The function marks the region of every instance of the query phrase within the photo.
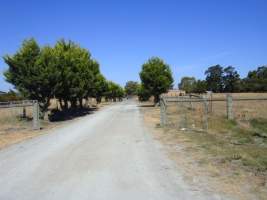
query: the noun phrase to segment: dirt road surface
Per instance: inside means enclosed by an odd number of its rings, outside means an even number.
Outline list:
[[[225,199],[218,195],[194,190],[184,182],[182,176],[175,168],[171,160],[167,158],[161,147],[152,137],[148,130],[144,127],[143,122],[142,115],[137,104],[133,101],[128,101],[107,107],[96,113],[82,118],[70,123],[64,127],[53,130],[53,133],[43,135],[35,138],[12,146],[0,151],[0,199],[7,200],[54,200],[66,200],[70,199],[77,200],[170,200],[193,200]]]

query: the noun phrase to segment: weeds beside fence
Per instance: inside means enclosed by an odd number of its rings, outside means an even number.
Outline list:
[[[204,131],[215,128],[223,121],[226,119],[231,121],[232,120],[245,124],[251,122],[249,121],[267,119],[267,94],[260,94],[259,96],[251,95],[246,96],[243,94],[211,94],[207,95],[189,95],[172,97],[166,96],[161,96],[161,126],[169,126],[176,127],[182,129],[190,129]]]
[[[182,130],[179,134],[184,134],[205,150],[209,154],[214,156],[214,158],[220,158],[224,163],[231,162],[237,162],[248,168],[253,170],[253,173],[258,174],[263,172],[266,177],[267,168],[267,94],[247,94],[218,94],[198,96],[199,95],[192,95],[176,97],[161,96],[161,125],[168,130]]]

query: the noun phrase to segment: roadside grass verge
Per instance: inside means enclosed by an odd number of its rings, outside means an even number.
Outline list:
[[[207,133],[200,129],[195,131],[189,128],[184,130],[179,127],[172,124],[179,123],[181,118],[179,113],[172,112],[168,113],[168,120],[175,123],[171,123],[162,128],[160,125],[160,111],[159,107],[142,107],[144,114],[144,119],[147,124],[154,128],[154,137],[164,145],[171,159],[175,160],[180,171],[182,170],[186,178],[190,183],[199,185],[201,186],[207,184],[207,188],[216,191],[226,194],[232,195],[240,199],[248,200],[253,199],[266,199],[267,193],[267,139],[266,135],[267,125],[267,120],[259,117],[246,120],[239,119],[237,120],[227,120],[225,116],[215,114],[209,116],[208,121],[209,128]],[[200,115],[195,115],[193,119],[197,119]]]
[[[244,126],[233,120],[228,120],[224,118],[220,118],[212,121],[210,129],[207,133],[191,132],[192,133],[185,132],[186,137],[187,137],[192,141],[202,148],[205,152],[213,157],[220,158],[222,162],[238,162],[241,166],[246,168],[246,170],[251,170],[255,173],[261,172],[266,173],[267,171],[267,120],[263,119],[254,119],[250,121],[248,125]]]

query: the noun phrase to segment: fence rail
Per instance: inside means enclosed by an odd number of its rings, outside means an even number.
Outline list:
[[[23,100],[21,101],[12,101],[4,102],[0,102],[0,108],[4,108],[19,107],[24,107],[33,106],[34,103],[38,103],[38,101],[34,100]]]
[[[196,102],[201,102],[205,101],[214,102],[221,102],[219,101],[226,102],[227,100],[227,98],[215,98],[211,99],[207,98],[202,98],[200,97],[199,99],[195,98],[190,98],[186,96],[176,97],[166,97],[162,96],[164,97],[160,97],[165,100],[165,102]],[[233,98],[232,96],[233,101],[267,101],[267,98]]]

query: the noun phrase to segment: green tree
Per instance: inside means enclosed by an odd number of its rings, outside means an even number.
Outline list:
[[[149,100],[149,99],[151,96],[150,92],[147,90],[145,88],[141,83],[138,88],[137,94],[138,94],[139,101],[145,101]]]
[[[118,101],[122,101],[122,100],[125,95],[125,90],[120,86],[118,89],[117,94],[117,98],[120,100]]]
[[[82,100],[93,94],[93,91],[95,83],[96,75],[99,71],[99,66],[97,62],[91,59],[91,54],[87,50],[82,48],[78,45],[71,41],[67,42],[63,40],[59,40],[55,46],[54,50],[54,54],[56,61],[57,79],[57,83],[55,86],[55,95],[59,100],[60,102],[64,101],[64,106],[66,110],[68,107],[68,102],[70,102],[72,107],[76,107],[78,101],[82,108]]]
[[[99,74],[96,75],[96,79],[94,91],[94,95],[93,95],[96,99],[97,103],[101,103],[102,99],[105,95],[108,90],[108,83],[103,75],[99,73]]]
[[[104,76],[101,74],[98,62],[92,58],[90,52],[71,41],[59,40],[54,47],[46,46],[41,49],[34,39],[24,41],[21,48],[12,56],[8,55],[3,58],[9,67],[5,74],[6,80],[14,85],[17,90],[25,97],[31,99],[38,100],[42,111],[47,111],[51,98],[58,98],[62,109],[68,109],[70,104],[72,109],[79,104],[81,108],[83,105],[83,99],[86,99],[90,97],[95,97],[98,103],[101,102],[102,96],[109,95],[109,98],[116,100],[117,98],[122,99],[124,95],[124,89],[117,84],[113,83],[108,84]]]
[[[182,90],[186,91],[186,93],[189,93],[193,92],[194,88],[194,86],[196,83],[196,79],[193,77],[183,77],[181,80],[181,81],[178,86],[179,86],[179,89]]]
[[[123,96],[124,96],[124,92],[123,88],[119,85],[111,81],[106,82],[108,83],[108,89],[105,95],[107,100],[111,100],[115,102],[118,100],[116,99],[122,100]]]
[[[154,96],[154,103],[160,102],[159,101],[159,96],[163,93],[167,92],[172,86],[173,80],[171,71],[169,65],[167,64],[161,59],[157,57],[151,57],[147,62],[142,65],[142,69],[140,73],[140,78],[143,86],[146,92],[149,92],[149,94]]]
[[[46,111],[49,105],[50,100],[53,96],[53,88],[54,78],[53,69],[54,63],[49,58],[51,54],[51,49],[47,47],[41,50],[37,43],[34,39],[30,39],[24,41],[21,48],[12,56],[8,55],[4,56],[4,62],[8,65],[8,69],[5,73],[6,80],[10,83],[14,85],[17,90],[27,98],[37,100],[39,101],[41,110],[42,112]]]
[[[260,92],[266,92],[267,90],[267,66],[260,66],[262,67],[258,67],[256,70],[250,71],[249,72],[247,76],[242,82],[242,89],[243,91]]]
[[[132,81],[128,81],[125,86],[125,91],[126,95],[130,96],[135,95],[137,95],[138,90],[138,86],[139,86],[138,82]]]
[[[208,90],[210,90],[214,92],[222,92],[224,88],[223,81],[223,67],[219,66],[221,65],[216,65],[208,68],[205,73],[206,77],[207,86]]]
[[[224,92],[239,92],[240,90],[240,76],[237,71],[236,71],[234,67],[230,66],[227,66],[223,71],[224,73],[223,78],[224,88]]]
[[[202,93],[205,93],[207,90],[207,82],[204,80],[198,80],[194,83],[193,90],[192,92],[195,93],[200,93],[198,94]]]

